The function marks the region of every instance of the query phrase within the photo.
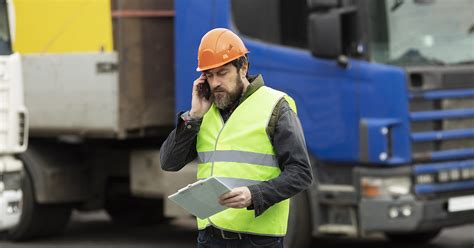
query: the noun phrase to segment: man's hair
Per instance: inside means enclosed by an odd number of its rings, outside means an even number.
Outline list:
[[[249,73],[248,75],[250,65],[248,61],[248,58],[247,53],[246,55],[239,57],[239,58],[232,61],[227,64],[231,64],[237,68],[237,72],[238,71],[242,68],[245,63],[247,63],[247,70],[246,77],[248,77]]]

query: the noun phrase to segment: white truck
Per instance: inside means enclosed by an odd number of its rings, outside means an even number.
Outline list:
[[[23,99],[23,92],[20,55],[16,54],[12,54],[8,55],[9,51],[0,47],[0,231],[8,229],[18,224],[21,216],[22,195],[21,184],[23,173],[23,163],[15,157],[26,150],[27,144],[27,119],[26,111]],[[2,32],[4,31],[3,22],[0,22],[0,43],[6,43],[3,39]],[[2,6],[0,6],[0,11],[2,10]]]
[[[185,211],[164,201],[164,196],[174,193],[177,188],[195,180],[195,173],[192,168],[183,174],[166,176],[160,169],[159,150],[161,144],[173,127],[176,119],[174,108],[173,0],[158,1],[62,0],[0,0],[0,51],[5,55],[0,64],[7,77],[0,76],[0,218],[0,225],[9,240],[24,240],[56,234],[64,230],[73,210],[86,211],[105,209],[113,221],[127,225],[160,222],[166,217],[189,216]],[[26,151],[26,121],[22,93],[28,110],[28,148]],[[12,155],[23,151],[16,160]]]

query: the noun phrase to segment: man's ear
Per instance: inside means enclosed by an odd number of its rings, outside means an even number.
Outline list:
[[[241,78],[245,78],[247,74],[248,68],[248,63],[249,62],[245,61],[242,66],[240,70],[240,74]]]

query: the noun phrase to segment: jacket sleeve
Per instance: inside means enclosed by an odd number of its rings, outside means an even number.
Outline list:
[[[272,139],[272,143],[275,150],[278,162],[282,172],[277,178],[254,185],[248,186],[252,196],[252,205],[249,209],[253,208],[255,211],[255,216],[259,216],[271,206],[281,201],[289,198],[306,189],[312,183],[313,177],[303,132],[300,122],[296,114],[290,107],[286,100],[282,100],[277,106],[278,112],[276,125]]]
[[[160,153],[161,168],[166,171],[177,171],[184,167],[187,164],[192,161],[197,157],[196,146],[197,134],[201,125],[202,119],[196,120],[189,120],[186,124],[181,117],[182,112],[178,114],[177,127],[172,131],[164,142],[161,148]]]

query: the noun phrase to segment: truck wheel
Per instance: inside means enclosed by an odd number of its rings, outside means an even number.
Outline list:
[[[33,183],[27,170],[22,181],[22,187],[23,195],[21,211],[22,211],[19,224],[8,231],[7,238],[14,241],[21,241],[28,240],[33,238],[50,236],[62,232],[69,221],[72,209],[71,205],[57,204],[40,204],[36,202],[35,197]]]
[[[163,200],[161,199],[155,199],[135,197],[131,194],[128,180],[122,179],[114,179],[108,181],[106,197],[105,210],[114,222],[121,225],[141,225],[154,224],[162,222],[166,219],[164,217]]]
[[[440,233],[441,229],[436,230],[426,231],[421,232],[407,233],[385,233],[385,235],[390,241],[398,243],[416,243],[420,244],[423,243],[427,243],[429,242],[433,239]]]
[[[311,218],[309,202],[307,197],[306,192],[302,192],[291,198],[287,235],[284,239],[284,247],[295,247],[302,248],[309,247],[312,238],[311,231]]]

